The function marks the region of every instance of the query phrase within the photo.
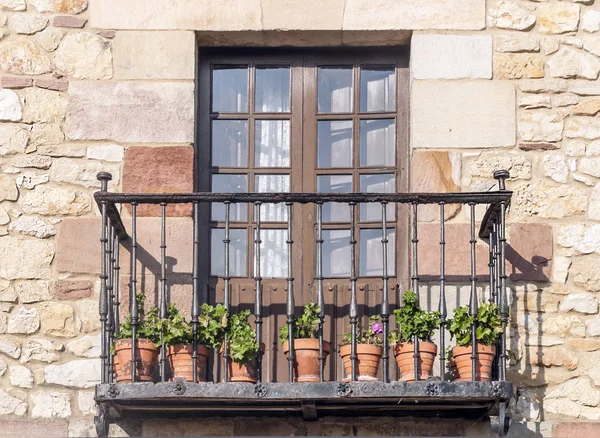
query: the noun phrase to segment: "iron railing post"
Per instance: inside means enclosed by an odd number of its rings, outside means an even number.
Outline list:
[[[101,366],[102,372],[101,379],[102,383],[109,383],[109,374],[107,358],[110,351],[110,338],[107,333],[108,305],[108,295],[107,284],[108,276],[107,272],[108,266],[108,239],[107,232],[109,224],[109,220],[107,214],[107,202],[103,201],[101,204],[102,226],[100,243],[101,241],[101,287],[99,301],[99,310],[101,326]],[[112,175],[107,172],[99,172],[97,178],[101,183],[101,192],[107,192],[108,188],[108,182],[112,179]]]

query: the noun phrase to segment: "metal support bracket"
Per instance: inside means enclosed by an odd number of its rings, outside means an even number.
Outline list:
[[[104,403],[98,403],[98,414],[94,417],[94,421],[96,429],[97,434],[99,438],[104,438],[108,437],[110,421],[109,408],[108,404]]]
[[[304,420],[317,420],[318,417],[315,402],[301,402],[302,411]]]
[[[498,406],[498,415],[490,415],[490,420],[492,436],[503,437],[507,436],[508,431],[510,427],[511,421],[510,417],[507,414],[507,404],[501,401]]]

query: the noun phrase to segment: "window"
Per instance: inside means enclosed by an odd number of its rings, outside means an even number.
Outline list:
[[[250,50],[201,54],[197,178],[197,186],[200,191],[232,192],[390,192],[407,190],[408,128],[407,118],[408,90],[407,58],[400,48],[387,51],[371,50],[347,52],[331,51],[270,51],[254,53]],[[265,307],[285,302],[288,250],[286,243],[287,212],[284,205],[262,205],[261,210],[261,272],[264,282]],[[350,208],[342,203],[323,206],[324,228],[324,270],[328,299],[332,302],[348,302],[347,294],[350,260]],[[382,267],[381,252],[382,214],[380,204],[364,205],[356,208],[357,265],[364,304],[378,303],[374,295],[380,294]],[[231,229],[230,272],[233,277],[232,303],[250,307],[253,301],[253,243],[256,218],[253,205],[235,205],[230,210]],[[315,207],[295,205],[292,212],[294,239],[293,253],[296,302],[301,303],[315,299]],[[223,275],[224,206],[214,206],[210,212],[205,212],[211,247],[205,257],[207,279],[215,288],[217,300],[221,299],[219,276]],[[406,242],[406,227],[395,206],[389,206],[386,221],[391,250]],[[390,276],[407,272],[406,255],[390,250],[388,254]],[[344,320],[331,323],[332,336],[342,335]],[[272,331],[282,322],[282,311],[273,309]],[[391,279],[390,285],[407,277],[401,275],[402,279]]]

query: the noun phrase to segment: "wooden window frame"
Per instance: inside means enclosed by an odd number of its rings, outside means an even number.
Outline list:
[[[357,119],[396,118],[396,191],[409,192],[409,92],[408,49],[403,46],[385,48],[323,48],[317,49],[207,48],[199,50],[197,127],[195,186],[195,191],[210,191],[211,175],[217,171],[206,166],[211,160],[210,123],[214,118],[225,119],[248,118],[248,168],[220,169],[227,173],[242,173],[248,175],[248,191],[253,189],[255,174],[290,174],[290,191],[316,192],[317,174],[342,175],[353,174],[353,191],[358,191],[359,174],[391,173],[390,168],[360,166],[360,141],[358,128],[353,131],[353,168],[317,169],[316,158],[317,120],[322,118],[359,121]],[[253,66],[257,64],[291,65],[290,113],[254,113],[254,74],[249,74],[248,113],[227,113],[216,116],[209,111],[212,96],[211,77],[211,66],[224,64],[239,65],[246,64]],[[290,168],[251,168],[254,158],[254,119],[283,119],[291,119],[290,142]],[[344,114],[317,114],[316,90],[317,80],[317,65],[352,65],[354,78],[353,112]],[[372,66],[394,65],[396,69],[396,110],[385,114],[375,113],[360,113],[360,82],[358,66],[366,64]],[[397,206],[395,223],[389,223],[396,229],[395,268],[397,281],[403,289],[409,284],[408,237],[408,210],[406,206]],[[313,208],[304,208],[301,215],[294,213],[293,223],[294,233],[302,236],[303,231],[314,228],[315,214]],[[252,240],[253,213],[249,206],[246,222],[235,226],[248,229],[247,278],[251,278]],[[301,274],[295,276],[305,286],[314,274],[314,256],[301,257]],[[202,276],[208,283],[210,276],[210,250],[200,258]],[[303,242],[300,254],[314,254],[315,243],[310,239],[294,239],[298,242]],[[210,229],[215,226],[222,227],[223,223],[206,220],[203,229],[206,241],[210,242]],[[382,224],[357,221],[357,229],[378,228]],[[210,208],[204,205],[200,216],[210,219]],[[328,224],[325,229],[344,229],[344,224]],[[285,223],[269,223],[268,228],[285,228]],[[294,251],[298,253],[299,245],[295,245]]]

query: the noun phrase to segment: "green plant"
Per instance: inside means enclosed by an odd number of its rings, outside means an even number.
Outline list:
[[[235,363],[242,365],[257,357],[259,349],[256,334],[248,321],[250,314],[250,310],[244,310],[229,317],[227,323],[227,345],[230,355]]]
[[[390,332],[389,339],[391,344],[412,342],[415,336],[421,341],[432,342],[432,338],[435,330],[439,327],[441,322],[439,312],[422,310],[419,306],[417,296],[413,291],[409,290],[404,293],[403,300],[403,307],[393,310],[398,328]]]
[[[381,335],[383,331],[380,321],[380,315],[374,315],[369,318],[367,326],[365,328],[359,321],[357,322],[356,339],[357,344],[368,344],[381,346],[382,342]],[[351,331],[344,334],[342,341],[342,345],[350,345],[352,340]]]
[[[471,345],[472,342],[471,337],[473,324],[476,324],[476,342],[485,345],[495,345],[502,332],[502,325],[499,308],[495,303],[484,303],[479,306],[477,315],[473,316],[469,315],[469,306],[463,306],[456,309],[453,317],[448,324],[448,330],[452,338],[456,338],[457,345],[462,346]]]
[[[300,317],[295,319],[293,327],[294,331],[293,335],[294,339],[314,338],[318,338],[319,332],[319,315],[321,311],[320,307],[314,303],[305,303],[303,313]],[[288,340],[289,334],[289,328],[287,324],[280,327],[279,332],[280,343],[282,344]]]
[[[224,306],[220,304],[213,306],[203,303],[200,309],[200,313],[198,319],[198,343],[211,348],[216,348],[222,343],[227,325],[227,313]],[[181,344],[186,345],[193,343],[193,329],[192,324],[188,322],[173,303],[169,305],[167,318],[164,322],[162,327],[164,335],[165,345],[170,346]]]
[[[157,307],[152,307],[146,313],[144,308],[145,296],[141,293],[136,294],[138,314],[138,321],[137,325],[136,336],[138,339],[143,338],[150,339],[158,347],[161,342],[162,324],[159,317]],[[119,333],[115,336],[115,340],[131,339],[133,334],[133,329],[131,321],[131,316],[127,315],[119,327]]]

